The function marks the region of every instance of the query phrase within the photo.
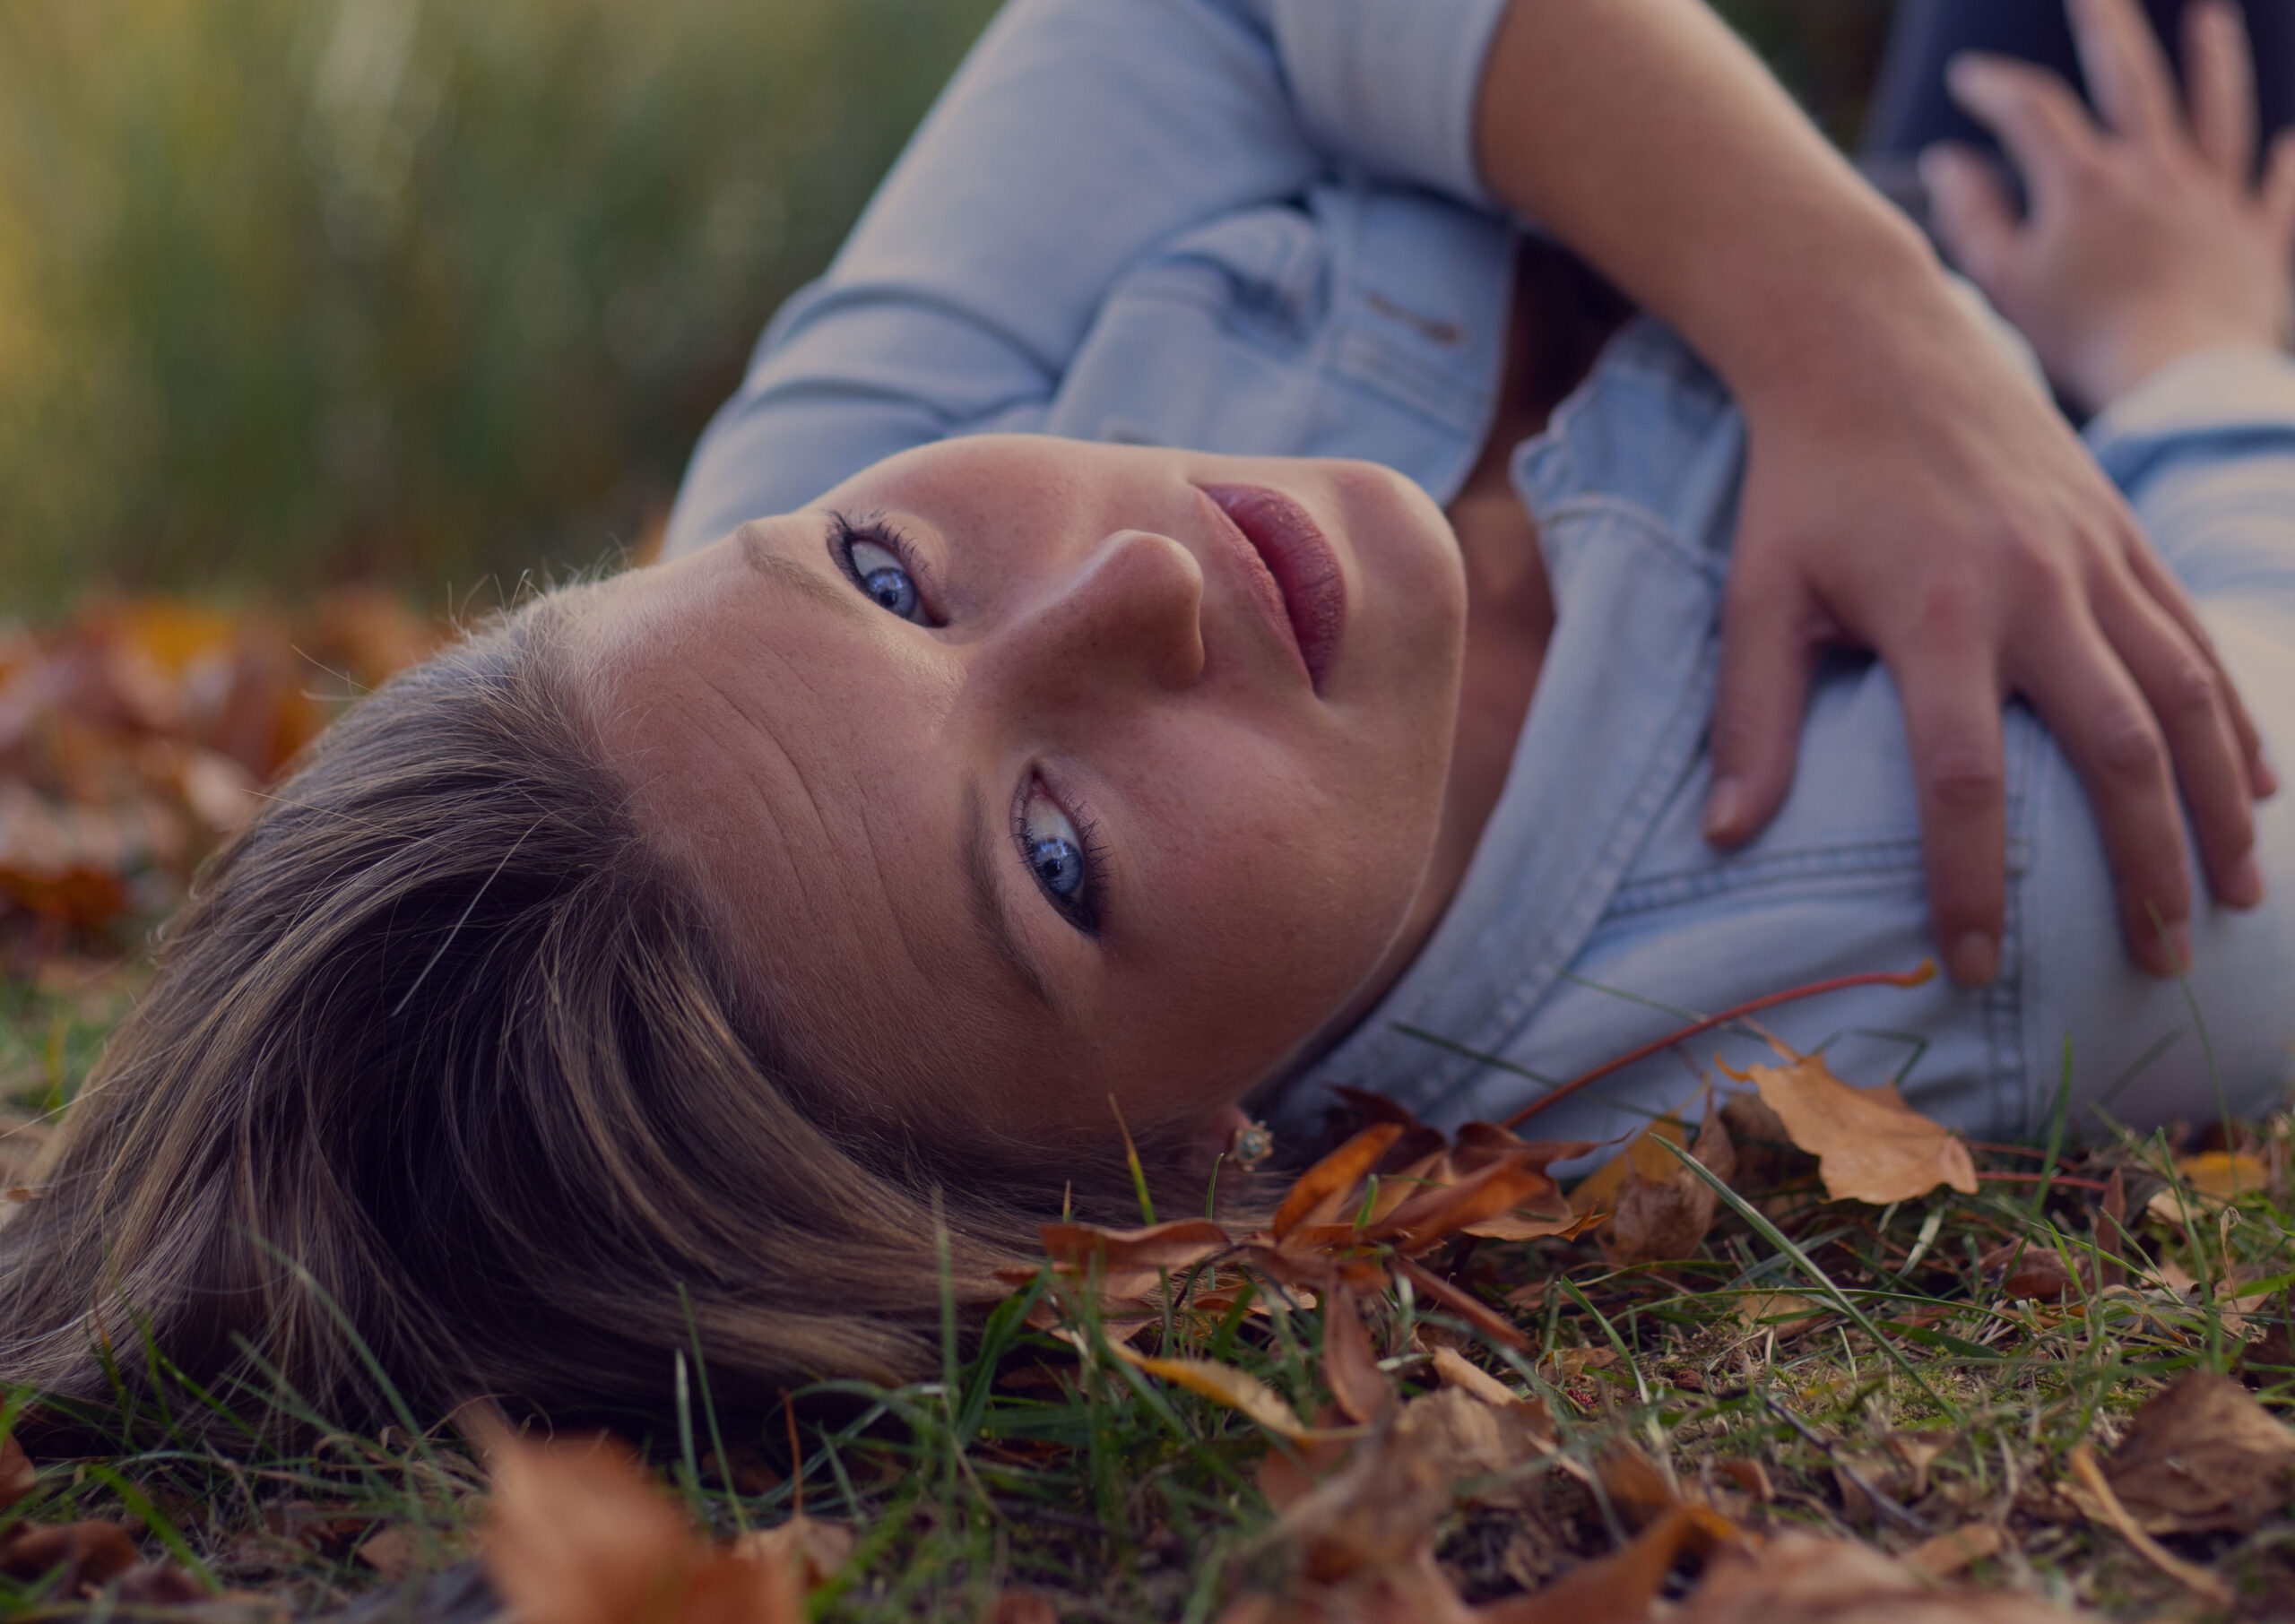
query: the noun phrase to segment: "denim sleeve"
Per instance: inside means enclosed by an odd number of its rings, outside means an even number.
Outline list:
[[[2154,544],[2189,592],[2202,603],[2295,618],[2295,358],[2264,350],[2220,350],[2195,354],[2169,364],[2092,420],[2085,435],[2100,463],[2125,492]],[[2295,637],[2295,618],[2283,618],[2284,634]]]
[[[1473,101],[1481,56],[1504,0],[1013,0],[987,30],[896,163],[824,277],[787,303],[764,333],[742,387],[718,414],[695,453],[669,527],[668,552],[686,552],[750,517],[792,509],[887,454],[957,433],[1033,427],[1116,279],[1159,242],[1209,219],[1296,196],[1341,166],[1480,197],[1470,153]]]

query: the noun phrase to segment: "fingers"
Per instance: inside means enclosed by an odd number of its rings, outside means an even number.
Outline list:
[[[1772,582],[1742,565],[1732,576],[1724,607],[1723,637],[1711,740],[1713,782],[1702,823],[1706,839],[1717,846],[1732,847],[1748,840],[1772,817],[1791,787],[1808,693],[1814,644],[1806,601],[1784,583]]]
[[[2148,545],[2131,548],[2128,556],[2139,586],[2153,604],[2168,615],[2217,675],[2232,731],[2244,768],[2250,799],[2264,799],[2276,792],[2278,781],[2265,754],[2261,736],[2235,683],[2231,681],[2210,635],[2185,591]]]
[[[1995,135],[2024,177],[2036,210],[2045,208],[2063,187],[2073,166],[2091,152],[2098,138],[2093,125],[2073,91],[2055,73],[2006,58],[1971,53],[1954,57],[1948,68],[1948,88],[1962,108]]]
[[[2191,887],[2169,750],[2148,699],[2115,652],[2092,626],[2068,622],[2035,660],[2022,686],[2089,792],[2115,885],[2123,935],[2135,962],[2154,975],[2173,975],[2188,967]]]
[[[1920,155],[1919,174],[1928,194],[1930,222],[1949,258],[1988,293],[1996,288],[2014,251],[2021,224],[2003,180],[1992,165],[1966,146],[1939,143]]]
[[[2180,126],[2176,89],[2166,54],[2136,0],[2069,0],[2067,10],[2089,93],[2105,125],[2117,134],[2138,141],[2155,142],[2169,139]]]
[[[2256,139],[2256,93],[2251,50],[2241,12],[2227,0],[2193,0],[2185,15],[2185,56],[2189,121],[2195,143],[2207,163],[2225,177],[2245,186],[2253,162]]]
[[[1970,986],[1987,984],[1996,972],[2005,893],[2005,809],[2000,687],[1988,649],[1973,638],[1930,635],[1914,638],[1905,657],[1889,661],[1901,690],[1916,782],[1932,917],[1944,965],[1955,982]]]

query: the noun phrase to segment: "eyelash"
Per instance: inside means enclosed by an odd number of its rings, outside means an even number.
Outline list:
[[[1009,824],[1012,839],[1023,864],[1034,875],[1026,812],[1031,795],[1040,790],[1060,809],[1076,833],[1084,864],[1083,885],[1074,899],[1061,898],[1038,879],[1039,890],[1072,926],[1090,937],[1101,933],[1101,894],[1106,850],[1097,835],[1098,825],[1080,801],[1052,796],[1039,776],[1032,773],[1023,782],[1010,808]]]
[[[867,514],[856,521],[839,512],[831,512],[832,549],[837,563],[856,587],[866,584],[851,554],[857,542],[870,542],[892,554],[914,583],[926,625],[937,627],[946,623],[932,605],[936,597],[930,571],[922,565],[916,549],[905,533],[877,514]]]

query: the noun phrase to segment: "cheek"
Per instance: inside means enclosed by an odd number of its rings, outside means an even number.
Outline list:
[[[1267,1040],[1284,1049],[1321,1024],[1374,968],[1413,900],[1433,835],[1421,786],[1397,774],[1316,771],[1325,764],[1273,750],[1262,737],[1198,740],[1186,771],[1146,796],[1148,838],[1135,841],[1147,919],[1140,951],[1173,1006],[1185,1003],[1210,1024],[1226,1019],[1269,1030]]]

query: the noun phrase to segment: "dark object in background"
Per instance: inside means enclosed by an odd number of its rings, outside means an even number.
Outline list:
[[[1940,140],[1963,141],[1997,156],[1998,143],[1953,104],[1944,82],[1944,65],[1962,50],[1980,50],[2014,56],[2052,68],[2086,94],[2063,0],[1901,0],[1861,145],[1867,163],[1913,160],[1922,148]],[[2295,0],[2241,0],[2257,66],[2259,122],[2264,140],[2295,119]],[[2181,74],[2184,0],[2145,0],[2145,8]]]

